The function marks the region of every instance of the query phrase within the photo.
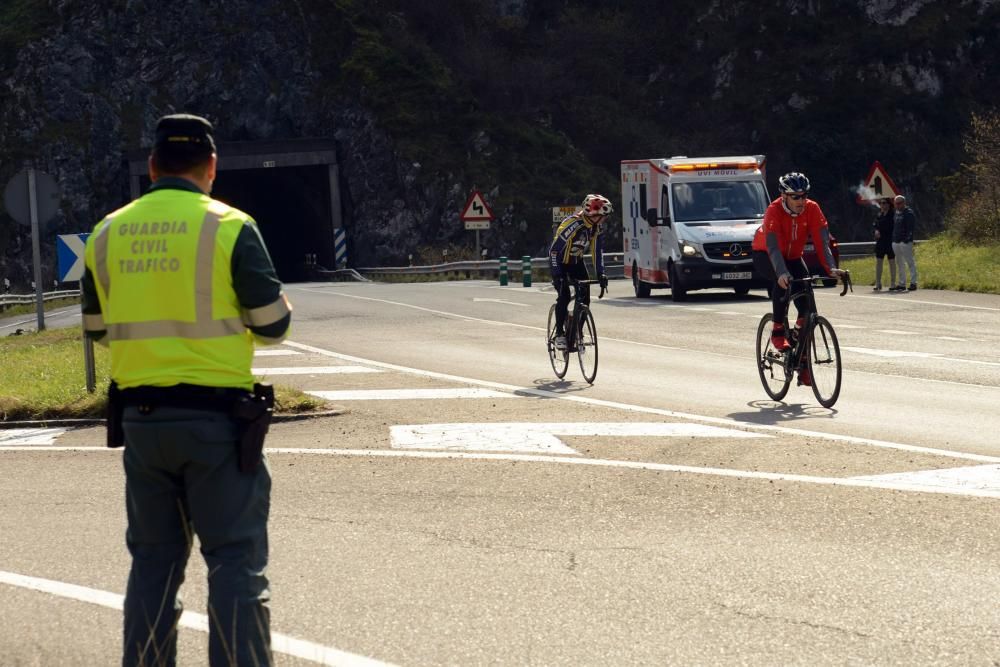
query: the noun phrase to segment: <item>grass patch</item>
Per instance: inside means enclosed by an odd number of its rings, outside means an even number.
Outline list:
[[[919,287],[925,289],[939,289],[970,292],[1000,294],[1000,265],[996,261],[1000,245],[970,245],[964,244],[946,235],[941,235],[915,246],[915,256],[919,277]],[[859,286],[869,286],[874,284],[875,257],[845,260],[841,267],[851,271],[853,282]],[[883,267],[883,287],[889,287],[889,268]]]
[[[3,362],[0,372],[0,422],[22,420],[104,418],[110,369],[110,354],[106,348],[95,346],[96,391],[92,394],[87,392],[83,353],[82,331],[76,328],[65,328],[0,338],[0,358]],[[276,399],[276,411],[280,413],[305,413],[321,410],[327,407],[327,402],[284,385],[275,385]]]

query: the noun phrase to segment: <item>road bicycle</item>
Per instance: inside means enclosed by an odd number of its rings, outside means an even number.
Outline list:
[[[584,379],[591,385],[595,381],[598,364],[598,339],[593,316],[588,304],[589,298],[589,287],[593,284],[600,284],[600,280],[570,280],[574,292],[572,312],[567,314],[565,326],[566,336],[566,349],[557,349],[555,341],[557,333],[555,323],[556,307],[554,303],[549,311],[547,330],[547,344],[550,361],[556,376],[561,379],[566,375],[570,354],[576,352]],[[598,298],[602,298],[607,290],[602,285]]]
[[[788,333],[790,348],[783,352],[775,349],[771,342],[771,336],[773,315],[769,312],[762,317],[757,329],[756,348],[758,373],[764,389],[771,398],[778,401],[783,399],[787,393],[795,372],[808,368],[813,393],[822,407],[829,408],[836,403],[841,389],[842,365],[838,340],[835,332],[829,321],[818,313],[814,292],[813,282],[817,277],[811,276],[806,278],[792,279],[786,289],[783,299],[789,307],[799,296],[806,295],[808,302],[808,316],[801,330],[789,327],[786,318],[785,329]],[[848,290],[853,291],[849,271],[843,271],[841,278],[844,286],[839,296],[844,296]]]

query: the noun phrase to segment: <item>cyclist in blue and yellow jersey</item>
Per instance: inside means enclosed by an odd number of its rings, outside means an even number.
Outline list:
[[[557,228],[549,251],[550,267],[553,285],[557,293],[555,322],[556,330],[555,346],[559,349],[566,349],[566,342],[564,326],[571,297],[570,280],[585,280],[589,278],[584,259],[587,252],[591,254],[602,288],[607,288],[607,279],[603,263],[603,232],[600,226],[613,211],[613,206],[607,198],[599,194],[588,194],[584,199],[581,209],[561,222]],[[589,303],[589,295],[585,294],[584,301]]]

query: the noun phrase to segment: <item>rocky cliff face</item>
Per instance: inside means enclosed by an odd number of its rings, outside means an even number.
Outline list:
[[[334,137],[338,143],[343,201],[356,266],[401,261],[421,247],[469,242],[457,216],[471,186],[488,193],[498,219],[485,238],[496,254],[536,252],[548,234],[548,206],[571,203],[591,188],[603,187],[615,194],[618,158],[715,151],[766,152],[772,171],[793,167],[818,172],[819,193],[845,201],[825,208],[847,229],[862,218],[849,191],[873,159],[895,158],[894,179],[908,181],[908,194],[932,196],[934,179],[960,163],[960,135],[969,111],[996,104],[995,87],[982,85],[986,71],[997,71],[998,0],[862,0],[834,3],[817,0],[717,3],[680,0],[653,17],[645,7],[608,9],[597,1],[471,0],[452,4],[454,17],[438,2],[319,0],[115,1],[51,0],[36,5],[29,29],[0,29],[0,91],[0,185],[28,162],[59,180],[65,201],[44,242],[47,286],[54,278],[54,234],[88,231],[102,215],[128,200],[126,152],[149,144],[156,118],[175,111],[201,113],[216,122],[220,142]],[[29,231],[0,212],[0,275],[25,288],[31,276]],[[664,39],[657,23],[685,26]],[[20,14],[0,8],[2,21],[25,20]],[[673,64],[649,50],[663,48]]]

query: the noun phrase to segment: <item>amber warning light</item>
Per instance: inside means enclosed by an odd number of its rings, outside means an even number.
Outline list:
[[[757,169],[759,165],[755,162],[732,162],[718,163],[715,162],[711,163],[699,163],[672,165],[669,167],[670,171],[693,171],[716,170],[728,169],[747,170]]]

